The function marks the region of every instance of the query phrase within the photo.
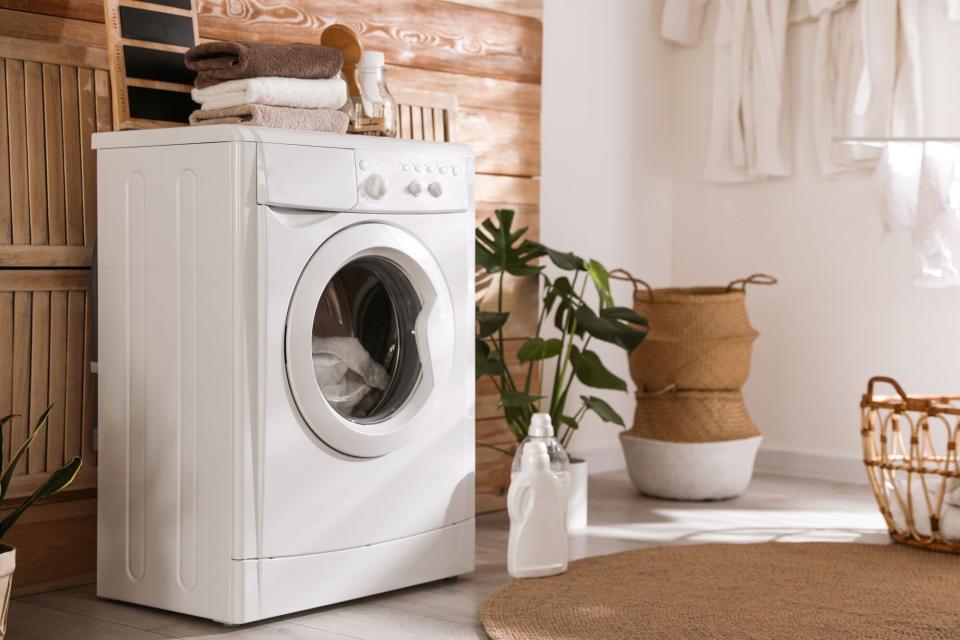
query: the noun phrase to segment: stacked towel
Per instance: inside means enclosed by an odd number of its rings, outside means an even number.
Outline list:
[[[341,53],[335,48],[301,44],[277,45],[253,43],[213,42],[194,47],[185,54],[186,65],[198,73],[192,97],[202,107],[191,115],[190,124],[240,124],[341,133],[346,131],[350,118],[338,110],[347,101],[347,85],[339,75],[342,64]]]

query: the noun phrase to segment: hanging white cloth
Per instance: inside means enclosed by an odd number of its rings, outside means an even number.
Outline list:
[[[922,143],[913,142],[886,143],[879,165],[873,175],[872,186],[875,201],[881,213],[885,233],[906,229],[913,229],[917,220],[918,200],[924,147]]]
[[[789,147],[789,122],[786,96],[785,55],[789,3],[782,0],[719,0],[719,12],[714,38],[714,71],[711,128],[704,179],[720,182],[734,182],[790,175],[792,170]],[[662,37],[679,44],[690,46],[697,44],[707,2],[703,0],[665,0],[661,29]]]
[[[914,235],[915,263],[915,284],[924,287],[943,287],[960,285],[960,152],[956,143],[928,142],[924,145],[922,169],[918,198],[917,219]]]
[[[833,139],[840,137],[863,137],[918,136],[922,131],[922,94],[919,41],[919,0],[800,0],[806,4],[805,16],[817,20],[813,62],[814,70],[812,91],[815,145],[822,174],[826,176],[876,166],[881,150],[872,147],[839,145]]]

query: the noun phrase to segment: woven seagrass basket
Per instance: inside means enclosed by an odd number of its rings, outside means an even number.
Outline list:
[[[750,323],[745,303],[745,290],[748,284],[775,284],[777,279],[767,275],[757,274],[731,282],[728,286],[653,289],[644,281],[620,269],[610,272],[611,278],[630,281],[634,287],[634,309],[649,320],[650,328],[647,338],[630,356],[631,375],[638,388],[645,391],[655,391],[670,388],[685,390],[736,390],[744,386],[750,371],[752,345],[758,334]]]
[[[741,391],[670,391],[657,393],[638,393],[633,428],[626,434],[664,442],[686,443],[719,442],[754,437],[761,434],[748,413]]]
[[[875,377],[870,380],[861,401],[861,432],[866,472],[880,510],[884,517],[891,537],[894,541],[921,548],[952,553],[960,553],[960,491],[960,465],[957,452],[960,396],[908,395],[893,378]],[[882,383],[891,386],[896,393],[892,395],[875,395],[874,386]]]

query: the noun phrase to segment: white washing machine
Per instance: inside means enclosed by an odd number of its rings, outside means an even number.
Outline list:
[[[223,125],[98,134],[99,390],[98,595],[232,623],[244,623],[469,572],[474,569],[473,156],[465,146]]]

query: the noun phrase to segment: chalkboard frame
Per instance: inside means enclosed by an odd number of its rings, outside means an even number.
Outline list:
[[[114,125],[115,130],[180,126],[188,124],[184,114],[190,110],[191,72],[185,69],[173,68],[177,55],[182,56],[191,45],[200,43],[197,26],[197,0],[104,0]],[[170,119],[161,118],[169,113]],[[151,65],[151,58],[155,58],[155,64]]]

